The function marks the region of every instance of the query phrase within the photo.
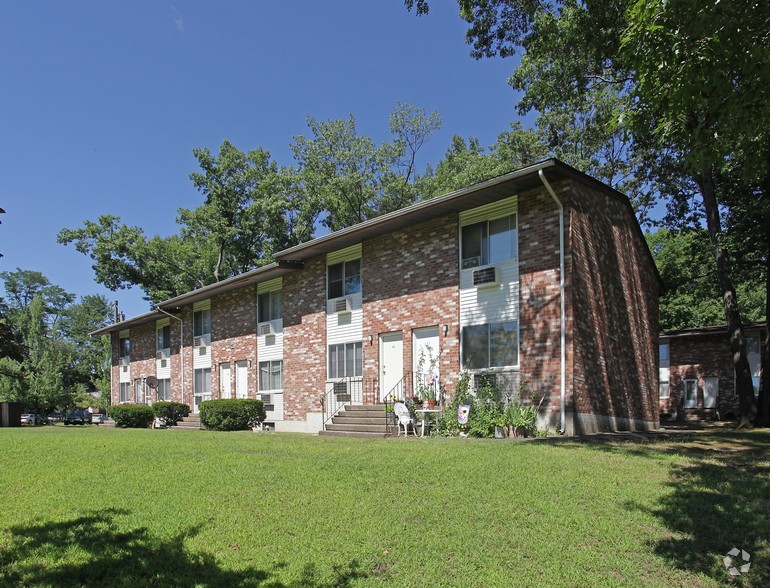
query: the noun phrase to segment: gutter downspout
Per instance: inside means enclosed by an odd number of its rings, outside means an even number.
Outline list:
[[[168,316],[173,319],[180,321],[180,347],[181,365],[180,369],[181,383],[181,401],[184,405],[185,388],[184,379],[184,338],[183,319],[182,319],[171,314],[156,305],[155,309]]]
[[[539,169],[538,174],[543,184],[559,208],[560,274],[560,313],[561,375],[560,389],[561,395],[561,431],[563,435],[566,431],[566,329],[565,306],[564,251],[564,210],[563,205],[557,196],[550,184],[545,177],[542,169]]]

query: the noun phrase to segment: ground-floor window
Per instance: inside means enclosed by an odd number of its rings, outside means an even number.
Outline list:
[[[697,408],[698,404],[697,391],[698,391],[696,379],[686,379],[684,382],[684,408]]]
[[[157,395],[159,401],[170,401],[171,397],[170,390],[170,378],[164,379],[158,379]]]
[[[194,395],[209,395],[211,392],[211,368],[194,369]]]
[[[471,369],[482,369],[494,367],[512,367],[518,365],[518,325],[516,321],[467,326],[462,328],[462,365]]]
[[[131,387],[130,382],[120,382],[120,403],[126,402],[130,402]]]
[[[135,402],[138,404],[144,404],[145,402],[144,391],[143,384],[141,379],[136,379],[134,383],[135,385]]]
[[[659,383],[659,398],[666,399],[670,397],[670,383],[667,381],[662,381],[662,379]]]
[[[328,375],[329,379],[336,379],[348,377],[361,377],[363,372],[362,365],[362,342],[353,342],[334,345],[329,345],[329,356]]]
[[[262,391],[277,390],[282,390],[282,360],[275,360],[273,361],[259,362],[259,389]]]

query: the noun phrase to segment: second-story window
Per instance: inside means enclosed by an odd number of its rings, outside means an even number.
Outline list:
[[[282,317],[282,293],[279,289],[274,291],[266,292],[258,295],[258,323],[281,319]]]
[[[361,292],[361,259],[347,261],[328,266],[328,299],[332,299]]]
[[[461,237],[462,241],[461,248],[462,268],[467,269],[499,262],[517,257],[517,220],[516,213],[495,219],[476,223],[462,227]]]
[[[130,339],[127,337],[121,337],[119,340],[119,357],[124,358],[130,358]]]
[[[193,317],[193,334],[194,338],[201,338],[208,345],[210,341],[211,325],[210,310],[208,309],[195,311]]]
[[[159,351],[163,350],[170,349],[171,346],[170,341],[170,326],[166,325],[157,329],[156,333],[157,335],[157,350]]]

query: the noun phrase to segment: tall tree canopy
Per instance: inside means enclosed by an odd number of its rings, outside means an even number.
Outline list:
[[[0,338],[9,352],[0,356],[0,399],[22,402],[28,409],[43,413],[57,408],[63,409],[85,399],[84,392],[99,390],[105,399],[109,397],[109,381],[110,351],[109,336],[94,340],[88,334],[107,324],[111,314],[110,304],[103,296],[86,295],[77,303],[74,296],[53,284],[39,272],[19,269],[0,273],[4,288],[5,296],[0,313]]]
[[[741,426],[749,423],[756,411],[738,303],[719,210],[726,202],[715,179],[722,168],[739,155],[752,153],[752,161],[743,167],[742,175],[761,185],[767,175],[770,115],[770,68],[766,67],[769,47],[770,15],[766,1],[750,2],[711,0],[704,2],[644,0],[598,0],[587,4],[565,0],[458,0],[461,16],[470,24],[466,37],[476,58],[519,54],[522,60],[511,77],[512,86],[525,92],[519,107],[523,112],[534,108],[543,116],[569,122],[571,116],[589,123],[612,146],[619,140],[631,140],[624,166],[639,185],[657,180],[660,187],[670,182],[671,170],[681,170],[686,182],[697,187],[714,255],[735,364],[737,389],[741,406]],[[429,0],[405,0],[405,5],[421,14],[428,13]],[[601,95],[609,96],[615,115],[607,119]],[[599,152],[605,163],[612,160]]]
[[[190,175],[193,184],[204,198],[203,205],[193,209],[180,209],[178,215],[179,233],[168,237],[148,237],[141,228],[124,225],[118,217],[105,215],[76,229],[61,229],[58,239],[63,244],[74,243],[77,250],[92,257],[96,281],[113,290],[137,285],[144,291],[147,299],[154,303],[270,263],[275,252],[311,239],[318,223],[333,231],[395,210],[412,203],[418,198],[416,157],[423,144],[440,126],[439,116],[407,104],[397,104],[390,118],[390,129],[393,139],[377,145],[371,138],[358,134],[355,118],[325,121],[308,118],[309,136],[296,136],[291,146],[295,165],[284,167],[271,160],[269,152],[261,148],[244,152],[225,140],[216,155],[205,148],[193,150],[201,169]]]

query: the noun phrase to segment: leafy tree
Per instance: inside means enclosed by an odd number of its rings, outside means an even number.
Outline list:
[[[635,74],[633,91],[634,107],[628,114],[630,126],[636,132],[652,135],[660,144],[669,146],[682,156],[689,174],[699,189],[704,208],[706,224],[714,252],[735,363],[737,388],[741,406],[741,424],[745,424],[755,413],[752,383],[741,327],[742,322],[719,205],[726,204],[724,192],[719,190],[718,174],[738,158],[742,164],[741,174],[747,181],[767,183],[770,145],[765,132],[756,132],[770,124],[770,72],[766,66],[770,53],[770,13],[750,3],[716,1],[699,3],[676,0],[665,3],[637,0],[627,10],[628,26],[622,36],[621,54]]]
[[[297,136],[293,142],[294,166],[278,166],[264,148],[243,152],[225,140],[215,156],[206,148],[193,150],[201,170],[190,175],[193,184],[205,198],[202,205],[193,209],[180,209],[177,221],[180,226],[178,235],[148,237],[141,228],[126,226],[117,216],[105,215],[76,229],[61,229],[58,239],[61,244],[74,243],[78,251],[91,257],[97,281],[113,291],[137,285],[144,291],[147,299],[156,303],[206,285],[270,263],[275,252],[311,239],[318,221],[333,231],[402,207],[418,199],[416,159],[421,146],[440,125],[439,115],[406,104],[397,104],[389,122],[394,141],[376,145],[373,140],[357,133],[355,119],[321,122],[308,118],[311,137]]]
[[[419,191],[427,198],[438,196],[534,163],[547,157],[549,152],[547,145],[539,138],[536,132],[524,128],[519,121],[510,125],[509,129],[499,134],[495,143],[486,151],[475,138],[465,139],[456,135],[452,139],[452,143],[435,170],[429,167],[426,174],[419,179]]]
[[[740,314],[720,220],[720,199],[715,178],[717,170],[736,153],[754,153],[757,157],[744,173],[758,180],[765,175],[768,160],[764,129],[768,127],[770,72],[766,66],[769,13],[749,3],[636,0],[603,0],[581,4],[566,0],[545,3],[538,0],[458,0],[461,15],[470,25],[466,37],[473,46],[472,53],[477,58],[521,53],[521,63],[511,78],[513,86],[526,91],[519,108],[564,114],[575,98],[585,99],[588,106],[594,104],[592,97],[604,90],[615,96],[623,108],[617,108],[619,127],[631,133],[634,153],[657,178],[671,170],[671,157],[682,162],[680,168],[698,189],[714,254],[735,363],[737,389],[741,406],[741,426],[748,425],[756,412]],[[406,0],[406,5],[421,14],[428,12],[428,0]],[[658,153],[663,154],[666,165],[658,167]],[[607,127],[607,137],[615,127]]]
[[[261,148],[244,153],[225,140],[220,147],[219,154],[215,158],[208,149],[195,149],[194,153],[203,172],[189,174],[193,183],[205,198],[204,204],[194,210],[179,209],[179,218],[183,236],[196,240],[202,237],[212,245],[216,258],[212,273],[215,282],[225,277],[250,270],[270,259],[273,248],[272,244],[276,239],[280,242],[286,228],[283,219],[286,204],[279,198],[274,198],[278,172],[278,165],[270,160],[270,154]]]
[[[662,330],[709,326],[722,324],[724,320],[723,306],[719,293],[716,269],[709,238],[705,229],[692,229],[681,231],[660,229],[645,235],[666,290],[660,301],[660,326]],[[761,283],[755,279],[755,272],[746,267],[747,271],[738,274],[737,289],[741,299],[752,304],[746,304],[746,319],[752,322],[764,319],[764,291]]]
[[[58,408],[64,408],[84,398],[84,392],[93,389],[109,390],[109,362],[110,348],[108,339],[94,340],[88,334],[106,324],[112,311],[106,299],[100,296],[84,296],[78,304],[73,302],[74,296],[52,284],[41,273],[18,269],[14,272],[1,273],[9,303],[2,308],[3,316],[0,320],[4,340],[11,353],[0,358],[0,398],[22,402],[29,409],[42,413]]]
[[[324,226],[334,231],[404,207],[417,201],[415,165],[417,153],[427,140],[440,126],[440,118],[435,112],[427,115],[424,110],[399,103],[390,117],[390,128],[395,140],[377,145],[372,139],[358,134],[355,118],[351,115],[345,120],[318,121],[312,118],[307,118],[312,137],[295,136],[292,148],[297,168],[295,172],[298,182],[294,184],[301,189],[305,198]]]

